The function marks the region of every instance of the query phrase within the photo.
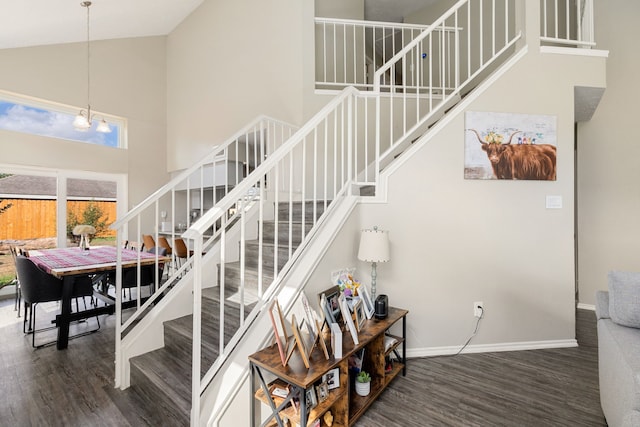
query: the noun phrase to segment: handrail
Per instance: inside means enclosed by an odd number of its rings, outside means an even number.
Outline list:
[[[264,115],[260,115],[243,128],[227,139],[225,143],[214,147],[214,149],[202,159],[188,169],[184,170],[137,205],[130,210],[124,217],[115,221],[109,228],[118,229],[124,224],[148,207],[159,197],[174,188],[180,183],[187,179],[203,165],[214,161],[222,155],[223,151],[236,141],[241,137],[257,127],[260,124],[266,121],[279,124],[280,126],[293,128],[293,126],[285,122]]]
[[[471,0],[460,0],[410,43],[397,53],[383,66],[376,71],[374,79],[374,93],[388,91],[390,95],[385,106],[391,120],[401,124],[399,135],[394,135],[394,127],[390,128],[388,136],[383,136],[380,127],[380,116],[377,122],[376,147],[383,165],[404,149],[409,141],[420,136],[437,112],[441,111],[458,99],[480,74],[489,72],[491,64],[514,48],[522,33],[516,30],[511,11],[515,9],[516,0],[494,0],[487,6],[490,10],[473,17]],[[438,38],[434,36],[434,32],[445,27],[460,28],[451,46],[447,46]],[[491,30],[490,44],[485,45],[484,33]],[[382,101],[379,96],[376,109],[378,115],[382,110]],[[390,84],[383,80],[388,73],[393,77]],[[482,8],[483,2],[474,2]]]
[[[541,35],[540,39],[543,44],[550,45],[558,45],[556,44],[586,48],[595,47],[593,0],[576,0],[573,6],[569,0],[562,1],[556,0],[550,3],[548,0],[541,0],[541,6],[540,10],[541,18],[540,22],[541,26]]]
[[[233,349],[266,303],[271,300],[277,291],[277,285],[315,232],[333,203],[340,203],[336,200],[351,193],[352,185],[356,180],[358,156],[354,147],[364,141],[364,136],[356,133],[358,128],[367,128],[371,115],[362,114],[356,106],[366,103],[373,104],[374,98],[362,94],[355,87],[347,87],[326,105],[286,142],[188,229],[183,236],[194,242],[193,326],[194,340],[192,367],[192,421],[200,415],[199,398]],[[206,374],[201,378],[202,365],[200,340],[203,313],[199,310],[202,298],[203,276],[207,271],[201,253],[207,231],[215,224],[220,224],[219,299],[225,301],[226,282],[225,265],[227,253],[225,249],[229,244],[227,234],[227,214],[231,210],[238,212],[239,243],[240,297],[240,327],[229,341],[224,340],[226,304],[220,303],[219,324],[220,336],[218,357],[212,366],[206,366]],[[248,284],[244,274],[250,261],[258,263],[257,302],[250,314],[244,315],[244,298]],[[256,260],[249,260],[243,251],[249,241],[254,241],[260,248]],[[267,237],[264,229],[267,218],[273,218],[276,230],[273,237]],[[264,182],[271,182],[273,192],[266,192]],[[293,231],[293,221],[301,223],[300,231]],[[269,246],[274,247],[272,260],[266,253]],[[249,231],[253,220],[257,222],[254,232]],[[274,264],[264,271],[265,260]],[[254,205],[251,209],[246,209],[247,199]],[[263,278],[264,274],[270,274],[268,280]],[[294,246],[294,240],[300,243]]]
[[[286,274],[325,218],[320,208],[331,210],[340,198],[350,194],[355,185],[376,184],[384,161],[405,147],[409,138],[419,136],[428,120],[448,108],[456,97],[460,97],[498,66],[515,48],[523,33],[516,26],[516,4],[523,4],[525,0],[460,0],[441,17],[405,46],[376,71],[371,91],[357,90],[362,85],[347,86],[299,130],[294,133],[222,197],[208,210],[190,224],[182,236],[192,242],[195,255],[189,260],[193,278],[192,426],[197,424],[200,416],[200,399],[206,388],[262,310],[279,292]],[[218,356],[210,367],[202,366],[202,293],[205,274],[218,262],[217,283],[220,298]],[[225,338],[226,312],[226,264],[233,260],[239,265],[239,327],[230,339]],[[248,314],[245,309],[249,281],[245,268],[250,257],[246,252],[249,241],[257,245],[257,303]],[[294,236],[291,225],[296,203],[303,206],[298,218],[302,223],[301,235]],[[265,236],[265,224],[270,218],[275,221],[275,236],[271,242]],[[446,32],[454,33],[454,39],[446,41],[432,36]],[[240,253],[232,260],[228,248],[238,245]],[[317,17],[316,22],[332,21],[353,24],[352,20],[327,20]],[[472,3],[486,12],[471,14]],[[283,219],[284,236],[280,238],[278,220]],[[270,244],[274,248],[272,256],[266,254]],[[367,173],[370,167],[375,168],[375,177]],[[309,200],[313,209],[307,213],[306,204]],[[216,248],[203,253],[215,241]],[[297,237],[300,241],[299,247],[292,244]],[[265,260],[273,262],[271,267],[266,267]],[[402,129],[394,135],[394,126]],[[206,236],[211,229],[214,236]],[[145,206],[152,209],[153,202]],[[304,224],[312,225],[308,231]]]
[[[253,175],[260,176],[264,175],[286,156],[290,155],[291,150],[297,146],[301,141],[302,137],[306,135],[312,130],[340,105],[349,97],[358,94],[358,90],[351,86],[345,88],[302,127],[288,139],[286,143],[282,145],[280,149],[270,155],[253,173]],[[239,198],[246,194],[253,185],[250,179],[245,179],[226,195],[215,207],[211,209],[191,226],[182,236],[191,239],[199,238],[216,221],[221,218],[225,211],[233,206]]]
[[[372,74],[400,49],[428,27],[427,25],[397,23],[315,17],[316,33],[316,49],[322,55],[316,55],[316,89],[340,90],[349,84],[363,90],[371,90],[373,86]],[[460,30],[459,28],[447,27],[436,30],[442,32],[441,37],[448,44],[453,38],[452,34]]]
[[[189,251],[183,258],[179,258],[175,244],[187,227],[206,211],[206,205],[213,205],[255,168],[261,164],[268,154],[277,150],[296,128],[284,122],[261,115],[237,132],[223,143],[217,146],[204,158],[169,181],[115,222],[110,227],[117,230],[118,261],[115,279],[116,295],[116,386],[120,386],[124,377],[125,362],[122,358],[122,340],[131,326],[135,325],[164,294],[184,277],[193,264]],[[165,238],[174,249],[169,264],[156,255],[156,269],[165,264],[171,265],[164,282],[158,273],[154,275],[153,292],[145,298],[141,297],[141,285],[142,271],[139,261],[136,267],[136,281],[134,306],[129,308],[125,321],[122,312],[122,280],[121,253],[126,243],[142,251],[141,243],[136,242],[143,233],[151,235],[157,247],[161,245],[161,239]],[[213,226],[204,247],[213,246],[218,236],[219,230]]]

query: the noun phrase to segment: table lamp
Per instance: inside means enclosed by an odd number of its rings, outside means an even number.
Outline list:
[[[389,246],[388,231],[379,230],[377,226],[372,229],[368,229],[362,230],[359,248],[358,257],[359,260],[373,263],[372,264],[371,279],[372,298],[375,302],[376,294],[376,282],[377,272],[376,270],[378,262],[386,262],[390,260],[389,251]]]

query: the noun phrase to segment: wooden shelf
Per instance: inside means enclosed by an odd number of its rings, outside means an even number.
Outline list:
[[[309,369],[305,367],[299,353],[295,352],[286,367],[282,365],[277,347],[272,345],[248,357],[252,366],[252,378],[251,382],[255,400],[261,402],[270,407],[270,400],[276,406],[279,416],[289,418],[292,426],[300,426],[301,422],[310,427],[317,418],[321,420],[320,426],[325,426],[323,415],[330,409],[334,417],[333,427],[347,427],[353,425],[399,373],[404,372],[406,362],[405,347],[405,337],[392,336],[398,341],[385,350],[385,337],[388,329],[398,321],[402,321],[403,335],[406,331],[406,318],[408,311],[390,307],[388,318],[380,320],[373,319],[367,320],[358,335],[359,344],[355,346],[349,334],[343,334],[343,356],[340,360],[331,357],[328,361],[317,347],[311,354],[311,361]],[[304,395],[304,391],[321,382],[324,374],[337,367],[340,373],[340,387],[330,390],[327,399],[308,411],[306,421],[301,419],[301,409],[295,410],[290,402],[281,407],[285,399],[265,393],[263,389],[257,387],[256,371],[262,379],[264,371],[277,379],[266,385],[269,392],[277,385],[284,388],[289,387],[292,392]],[[354,390],[350,390],[351,384],[348,369],[349,356],[364,348],[363,369],[372,375],[371,393],[365,397],[357,395]],[[385,359],[401,345],[403,346],[402,361],[395,361],[391,372],[385,372]],[[254,405],[252,409],[252,425],[259,425]],[[275,427],[278,423],[273,419],[266,425]]]
[[[317,404],[318,405],[309,411],[307,426],[311,425],[314,420],[319,418],[337,402],[341,399],[346,392],[346,387],[342,387],[336,389],[330,390],[326,400]],[[299,409],[295,411],[290,401],[285,408],[280,411],[281,417],[287,417],[290,421],[299,425],[300,423],[300,416]],[[260,388],[255,393],[254,397],[269,406],[269,397],[265,395],[264,390]],[[270,397],[273,401],[276,407],[280,407],[285,400],[285,398],[271,395]],[[278,379],[268,385],[271,392],[276,386],[282,387],[287,385]],[[267,425],[277,425],[277,423],[274,419],[273,423]]]
[[[387,356],[396,349],[404,342],[404,338],[390,334],[385,334],[385,337],[390,337],[396,340],[396,342],[387,349],[385,349],[385,356]]]

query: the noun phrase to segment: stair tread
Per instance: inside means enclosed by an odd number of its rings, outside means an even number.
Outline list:
[[[133,376],[136,370],[145,377],[147,381],[154,385],[157,389],[162,391],[167,396],[167,400],[188,415],[191,407],[191,360],[186,361],[175,357],[172,353],[160,349],[137,356],[130,360]]]

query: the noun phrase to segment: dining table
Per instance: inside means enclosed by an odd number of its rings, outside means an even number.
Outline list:
[[[29,257],[39,268],[63,281],[63,290],[61,302],[61,310],[53,322],[58,328],[58,332],[56,345],[58,350],[67,349],[69,337],[69,327],[71,322],[103,314],[113,314],[116,306],[112,303],[105,306],[71,312],[73,289],[77,278],[84,276],[114,271],[117,267],[117,248],[113,246],[96,246],[84,250],[78,247],[30,250]],[[150,265],[167,261],[166,257],[158,256],[154,253],[143,252],[127,249],[121,249],[121,264],[123,268]]]

